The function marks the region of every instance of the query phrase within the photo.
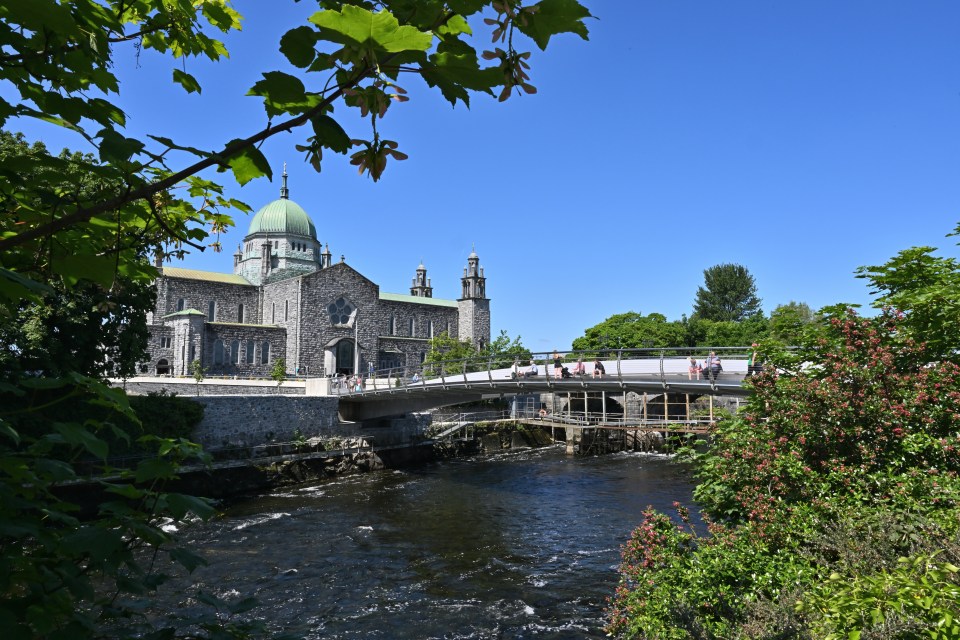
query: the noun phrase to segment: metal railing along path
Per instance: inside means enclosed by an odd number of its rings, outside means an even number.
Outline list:
[[[750,349],[746,347],[717,347],[713,348],[629,349],[559,352],[559,371],[553,354],[536,354],[509,362],[504,357],[445,361],[425,364],[404,375],[397,369],[375,371],[373,376],[362,379],[359,391],[356,386],[356,379],[342,378],[341,384],[334,386],[334,393],[358,398],[422,392],[439,393],[446,391],[487,390],[492,393],[558,392],[647,390],[655,393],[665,391],[683,393],[748,395],[749,391],[742,383],[748,372],[747,365]],[[722,367],[719,371],[691,371],[690,357],[701,366],[712,351],[719,357]]]

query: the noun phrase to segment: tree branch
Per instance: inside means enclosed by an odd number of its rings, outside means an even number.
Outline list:
[[[88,208],[82,208],[46,224],[22,232],[14,236],[0,240],[0,252],[26,243],[32,240],[56,233],[76,224],[88,221],[92,217],[100,213],[117,209],[131,202],[152,196],[173,186],[184,179],[213,166],[226,166],[228,158],[243,150],[282,132],[289,131],[306,123],[315,115],[323,113],[330,104],[341,96],[344,90],[355,86],[373,70],[369,67],[365,67],[347,84],[340,86],[315,107],[304,113],[276,126],[268,127],[253,135],[226,147],[219,153],[203,159],[163,179],[136,189],[123,196],[117,197]]]

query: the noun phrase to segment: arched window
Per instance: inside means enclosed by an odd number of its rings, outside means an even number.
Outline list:
[[[408,328],[409,336],[413,337],[415,334],[415,323],[413,318],[408,319]]]
[[[252,340],[246,340],[246,355],[245,362],[252,365],[255,361],[255,342]]]
[[[179,298],[177,302],[176,309],[177,312],[183,311],[185,306],[185,301],[183,298]]]
[[[434,336],[434,324],[432,320],[431,320],[429,321],[428,322],[428,337],[432,339]]]
[[[157,364],[157,375],[166,375],[170,373],[170,365],[166,359],[160,359]]]
[[[274,302],[272,303],[271,304],[271,323],[275,323],[276,321],[276,303]]]
[[[285,321],[289,320],[289,300],[285,300],[284,315],[284,319]]]
[[[213,365],[223,365],[225,360],[224,355],[224,345],[223,341],[218,339],[214,342],[213,353]]]
[[[389,321],[389,335],[396,335],[396,314],[392,312]]]
[[[261,346],[261,364],[268,364],[270,360],[270,344],[268,341],[264,341]]]
[[[231,361],[235,364],[241,364],[241,357],[240,340],[233,340],[231,344]]]
[[[244,306],[242,303],[238,305],[238,323],[243,323],[244,321]]]
[[[208,302],[208,321],[211,322],[215,321],[216,307],[216,302],[212,300]]]

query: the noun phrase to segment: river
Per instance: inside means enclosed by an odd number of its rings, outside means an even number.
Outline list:
[[[566,457],[561,446],[445,461],[415,468],[349,476],[258,496],[229,506],[222,518],[185,529],[180,534],[210,561],[180,585],[181,600],[169,606],[191,609],[196,603],[189,595],[202,588],[224,598],[253,595],[262,603],[252,614],[266,619],[271,630],[293,633],[306,638],[569,639],[602,638],[604,604],[616,586],[620,548],[648,505],[669,511],[674,500],[691,506],[692,481],[686,468],[661,455],[619,454],[588,458]]]

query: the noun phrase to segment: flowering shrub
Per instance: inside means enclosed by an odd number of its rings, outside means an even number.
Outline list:
[[[700,482],[694,494],[712,523],[709,537],[701,538],[651,510],[624,548],[620,585],[611,603],[609,633],[634,638],[695,638],[770,637],[790,638],[857,637],[869,627],[877,638],[952,637],[953,619],[960,616],[958,577],[952,565],[919,562],[954,542],[960,525],[960,367],[902,328],[903,314],[887,310],[874,318],[862,318],[849,309],[827,309],[822,323],[812,326],[804,345],[796,354],[771,352],[765,372],[750,379],[755,393],[738,417],[717,425],[710,450],[694,459]],[[933,575],[940,595],[928,602]],[[788,593],[794,601],[776,603]]]

